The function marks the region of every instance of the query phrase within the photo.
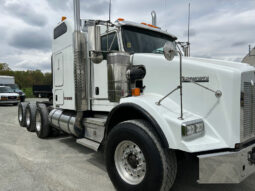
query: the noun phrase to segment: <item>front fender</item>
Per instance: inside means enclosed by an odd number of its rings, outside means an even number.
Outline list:
[[[180,150],[191,153],[198,152],[213,150],[219,149],[228,148],[227,144],[224,141],[217,133],[211,125],[204,119],[200,116],[196,115],[184,110],[184,120],[179,120],[180,114],[180,109],[179,105],[172,101],[171,99],[167,98],[162,102],[160,106],[155,103],[163,97],[157,94],[146,94],[138,97],[129,97],[121,99],[120,104],[127,103],[132,103],[138,105],[146,111],[152,116],[159,126],[164,134],[168,142],[169,148],[173,149]],[[205,133],[199,137],[193,138],[186,138],[182,137],[181,127],[184,122],[196,120],[197,119],[203,119],[205,126]]]

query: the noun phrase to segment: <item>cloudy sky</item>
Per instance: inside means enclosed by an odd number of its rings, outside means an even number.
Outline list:
[[[156,0],[112,0],[112,21],[121,18],[137,22],[151,22],[150,12],[154,9],[157,13],[158,21],[158,25],[169,32],[174,34],[182,41],[187,40],[187,29],[188,3],[191,2],[191,52],[192,56],[222,59],[236,61],[240,61],[248,51],[248,43],[255,47],[255,0]],[[72,0],[0,0],[0,45],[0,62],[6,62],[14,70],[40,69],[46,72],[50,70],[51,41],[53,28],[60,20],[63,15],[72,18]],[[108,4],[109,0],[81,0],[81,14],[82,18],[93,19],[102,19],[106,20],[108,17]]]

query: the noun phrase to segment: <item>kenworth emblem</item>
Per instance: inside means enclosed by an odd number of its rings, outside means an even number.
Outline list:
[[[200,77],[183,77],[183,82],[209,82],[209,77],[207,76],[204,76]]]

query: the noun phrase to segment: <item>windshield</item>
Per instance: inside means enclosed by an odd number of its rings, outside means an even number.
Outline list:
[[[0,93],[13,93],[13,90],[9,87],[0,87]]]
[[[168,41],[172,42],[176,47],[175,43],[175,39],[169,36],[168,35],[153,31],[129,26],[123,26],[122,29],[122,33],[123,43],[125,51],[129,52],[130,53],[163,53],[163,48],[165,43]]]
[[[19,88],[17,84],[11,84],[7,85],[12,89],[15,90],[19,90]]]

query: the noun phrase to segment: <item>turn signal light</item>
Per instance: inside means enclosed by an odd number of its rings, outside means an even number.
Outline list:
[[[2,101],[7,101],[8,99],[8,97],[1,97],[0,101],[1,100]]]
[[[63,16],[61,20],[62,21],[66,20],[68,18],[64,16]]]
[[[159,28],[151,24],[149,24],[142,22],[141,24],[154,28]]]
[[[118,18],[118,21],[124,21],[124,19],[122,18]]]
[[[132,96],[140,96],[140,92],[141,94],[140,89],[141,88],[133,88],[132,91]]]

